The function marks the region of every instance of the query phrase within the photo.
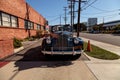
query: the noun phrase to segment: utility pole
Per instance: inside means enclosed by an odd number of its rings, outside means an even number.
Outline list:
[[[64,7],[65,14],[64,21],[65,19],[65,24],[66,26],[67,19],[66,15],[67,7]]]
[[[71,6],[70,4],[71,12],[70,10],[71,16],[71,27],[73,26],[72,22],[73,24],[73,18],[72,20],[73,12],[72,14],[73,10],[72,5],[72,0],[71,1]]]
[[[80,21],[80,17],[81,7],[81,2],[85,2],[87,1],[83,1],[79,0],[78,3],[78,17],[77,30],[77,37],[79,37],[79,31],[81,31]]]
[[[88,1],[76,0],[78,1],[74,0],[67,0],[71,2],[71,7],[70,5],[71,11],[71,26],[73,30],[74,18],[74,11],[75,13],[74,8],[75,2],[78,2],[78,16],[77,29],[77,37],[79,37],[79,31],[81,31],[80,24],[80,16],[81,6],[81,2],[86,2]]]
[[[70,10],[70,14],[71,20],[70,18],[71,24],[71,28],[73,31],[74,19],[74,6],[75,0],[67,0],[70,1],[70,5],[69,6]]]
[[[75,15],[75,0],[73,0],[73,25],[74,27],[74,23]]]
[[[60,27],[61,25],[61,14],[60,16]]]
[[[81,5],[81,0],[79,0],[78,5],[78,17],[77,30],[77,37],[79,37],[79,31],[81,26],[80,25],[80,17]]]
[[[102,28],[104,26],[104,22],[105,20],[103,16],[103,21]]]

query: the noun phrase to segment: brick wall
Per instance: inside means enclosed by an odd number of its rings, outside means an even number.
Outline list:
[[[25,0],[0,0],[0,10],[5,12],[16,16],[24,19],[27,19],[27,15],[28,17],[29,15],[29,20],[42,25],[43,27],[45,23],[45,21],[46,21],[44,17],[36,11],[28,4],[26,4]],[[27,14],[27,8],[28,9],[28,16]],[[23,25],[21,23],[18,24]]]
[[[29,32],[30,32],[31,37],[32,36],[36,35],[36,30],[37,24],[39,24],[43,26],[44,26],[46,21],[44,17],[36,11],[28,4],[27,4],[25,0],[0,0],[0,12],[2,12],[18,17],[18,27],[16,28],[8,27],[4,26],[0,26],[0,58],[2,58],[12,54],[13,52],[13,43],[12,38],[16,37],[16,38],[20,39],[24,39],[24,38],[28,37]],[[30,31],[26,30],[24,27],[24,20],[27,20],[25,19],[29,20],[34,23],[34,30],[28,30]]]
[[[11,39],[15,37],[19,39],[23,39],[27,37],[28,37],[28,30],[16,28],[15,28],[4,27],[0,28],[0,40],[5,39]],[[31,36],[37,35],[36,34],[36,30],[30,30],[30,32]],[[1,33],[2,33],[2,34],[1,35]]]
[[[0,40],[0,59],[8,56],[9,55],[13,54],[14,50],[13,44],[13,40]]]
[[[24,1],[26,0],[0,0],[0,11],[5,12],[7,13],[15,16],[18,17],[18,28],[14,28],[10,27],[9,28],[4,26],[0,26],[0,39],[8,38],[10,39],[14,37],[20,38],[22,39],[27,37],[28,35],[28,30],[27,32],[24,28],[24,20],[29,18],[30,21],[34,22],[34,28],[35,30],[31,30],[30,29],[31,35],[31,36],[36,35],[36,32],[35,32],[37,25],[38,24],[42,25],[43,27],[45,23],[45,21],[46,21],[44,17],[36,11],[28,4]],[[28,11],[28,15],[27,13]]]

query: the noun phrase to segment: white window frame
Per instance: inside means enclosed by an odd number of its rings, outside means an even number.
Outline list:
[[[18,27],[18,18],[9,14],[2,12],[0,12],[0,24],[1,26],[10,27]]]
[[[37,30],[40,30],[41,28],[41,27],[38,23],[37,25]]]
[[[2,21],[1,12],[0,15],[0,27],[2,25]]]
[[[17,27],[17,21],[18,21],[16,17],[12,16],[11,17],[11,26],[13,27]]]
[[[24,23],[25,29],[28,29],[28,21],[26,20],[24,20]]]
[[[33,22],[30,22],[30,28],[33,29],[34,29],[34,25]]]
[[[34,29],[34,23],[30,21],[26,20],[24,21],[25,27],[25,29]]]
[[[3,13],[2,14],[2,20],[3,26],[5,26],[10,27],[11,25],[10,19],[10,15]]]

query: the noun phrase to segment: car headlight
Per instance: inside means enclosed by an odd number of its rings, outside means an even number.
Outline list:
[[[47,38],[46,41],[47,44],[51,44],[51,39],[49,38]]]
[[[76,44],[80,43],[79,42],[79,41],[76,37],[74,40],[75,45]]]

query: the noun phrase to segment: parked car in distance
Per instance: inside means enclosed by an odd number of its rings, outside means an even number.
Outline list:
[[[89,33],[97,34],[101,32],[100,31],[96,31],[92,30],[93,31],[89,31]]]

